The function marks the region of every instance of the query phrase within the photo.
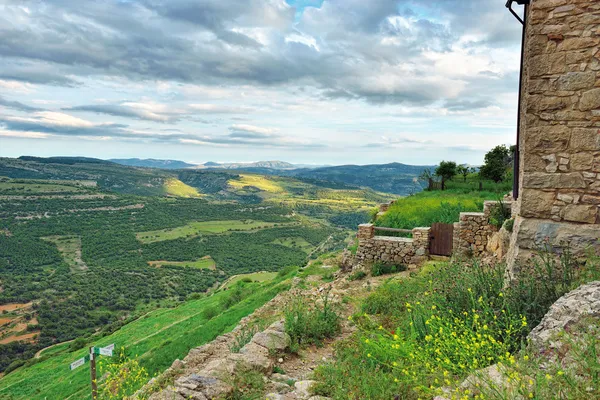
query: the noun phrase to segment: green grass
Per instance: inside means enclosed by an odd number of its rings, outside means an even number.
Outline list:
[[[272,227],[278,224],[268,222],[248,220],[226,220],[222,221],[192,222],[180,227],[169,229],[150,231],[136,233],[137,239],[143,243],[150,243],[176,239],[184,237],[193,237],[202,234],[217,234],[235,230],[241,231],[253,230]]]
[[[266,272],[263,271],[259,272],[236,275],[228,279],[222,286],[224,288],[229,288],[233,286],[237,283],[242,281],[251,282],[265,282],[270,281],[274,279],[278,276],[278,272]]]
[[[278,238],[271,243],[275,244],[282,245],[286,247],[293,248],[298,248],[308,253],[314,247],[307,241],[301,237],[285,237],[283,238]]]
[[[194,261],[183,261],[179,262],[175,261],[149,261],[148,264],[158,267],[167,266],[174,266],[190,268],[207,269],[216,270],[216,264],[214,260],[209,256],[207,256]]]
[[[277,178],[273,178],[266,176],[257,175],[241,174],[239,179],[233,179],[228,181],[229,185],[237,189],[244,189],[248,187],[254,187],[266,192],[273,193],[280,193],[284,192],[284,188],[277,182]]]
[[[191,198],[202,197],[202,193],[199,193],[197,189],[188,185],[177,179],[173,178],[169,178],[164,182],[163,189],[165,194],[177,197]]]
[[[404,229],[411,229],[415,227],[427,227],[436,222],[451,223],[458,221],[460,212],[483,212],[483,202],[486,200],[494,200],[498,199],[498,194],[490,192],[476,192],[462,193],[461,191],[449,190],[444,191],[435,191],[423,192],[397,200],[389,209],[385,214],[377,219],[376,225]]]
[[[484,266],[475,261],[467,263],[431,263],[409,278],[387,281],[363,300],[360,311],[350,318],[358,327],[358,332],[337,346],[335,361],[324,364],[314,372],[317,380],[316,393],[334,399],[384,399],[399,398],[408,400],[430,398],[440,395],[451,398],[470,399],[477,395],[477,391],[465,392],[461,390],[446,396],[442,388],[458,388],[463,380],[473,372],[497,363],[517,368],[521,349],[530,330],[539,323],[551,304],[567,292],[585,282],[597,279],[600,266],[597,259],[589,259],[586,266],[579,266],[571,260],[565,252],[559,262],[547,253],[540,253],[531,271],[518,282],[506,286],[503,265]],[[565,383],[561,388],[570,394],[558,397],[573,399],[595,398],[585,396],[586,387],[597,385],[600,368],[596,355],[582,358],[587,382],[577,386],[583,397]],[[546,385],[543,391],[531,383],[524,386],[537,400],[552,398],[552,385],[542,380],[549,370],[556,382],[560,376],[554,367],[539,368],[545,361],[518,373],[522,378],[542,376],[541,384]],[[513,399],[519,396],[487,396],[483,398]],[[573,376],[583,369],[581,364],[572,369]],[[580,345],[579,353],[591,352]],[[591,344],[595,353],[597,338]],[[499,394],[502,388],[495,388]]]
[[[510,192],[513,188],[512,175],[503,181],[497,183],[493,181],[484,179],[482,181],[477,173],[468,175],[466,180],[466,182],[462,176],[456,176],[450,181],[446,181],[446,189],[451,190],[460,190],[464,192],[478,191],[480,183],[481,182],[483,192],[484,191],[504,194]]]
[[[177,358],[182,359],[193,348],[209,341],[235,327],[239,320],[267,302],[280,292],[289,288],[286,276],[269,282],[245,284],[248,291],[254,293],[212,318],[203,311],[210,308],[219,308],[230,295],[230,291],[221,291],[209,297],[187,302],[176,308],[153,311],[108,336],[89,343],[98,346],[104,346],[114,342],[117,347],[124,347],[126,354],[139,360],[141,365],[153,375],[164,370]],[[23,367],[0,379],[0,398],[10,400],[26,399],[36,400],[89,399],[89,365],[70,371],[68,367],[71,362],[85,355],[87,350],[83,349],[71,353],[67,352],[68,344],[64,348],[48,350],[50,357],[27,368]]]

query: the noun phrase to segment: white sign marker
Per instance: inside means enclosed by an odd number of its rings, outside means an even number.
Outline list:
[[[85,357],[77,360],[70,364],[70,369],[73,370],[81,366],[86,362]]]

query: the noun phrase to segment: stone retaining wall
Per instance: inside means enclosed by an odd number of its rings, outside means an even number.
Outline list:
[[[481,257],[485,255],[487,245],[490,238],[498,229],[496,226],[490,225],[490,215],[492,208],[497,206],[498,202],[494,201],[486,201],[484,204],[484,211],[479,213],[475,212],[466,212],[460,213],[459,222],[454,224],[454,233],[453,244],[454,254],[465,256]],[[509,209],[513,208],[511,202],[503,202],[503,206]]]
[[[377,262],[399,264],[403,265],[420,264],[428,259],[429,251],[429,234],[430,228],[414,228],[412,231],[413,238],[407,238],[383,236],[375,236],[375,230],[373,224],[361,224],[358,229],[359,246],[355,258],[356,262],[366,264]]]

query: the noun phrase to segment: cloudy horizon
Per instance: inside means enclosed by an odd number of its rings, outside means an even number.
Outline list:
[[[459,0],[168,0],[43,1],[0,0],[0,156],[13,157],[21,155],[175,159],[189,162],[278,160],[307,164],[365,164],[395,162],[429,165],[444,159],[479,165],[486,151],[498,144],[511,144],[515,141],[521,26],[507,11],[502,0],[463,1]]]

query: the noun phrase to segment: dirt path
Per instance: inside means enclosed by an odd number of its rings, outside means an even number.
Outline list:
[[[73,339],[74,340],[69,340],[64,342],[56,343],[47,347],[42,349],[35,353],[34,358],[39,358],[41,357],[41,353],[49,349],[57,346],[60,345],[72,342],[75,340]]]

